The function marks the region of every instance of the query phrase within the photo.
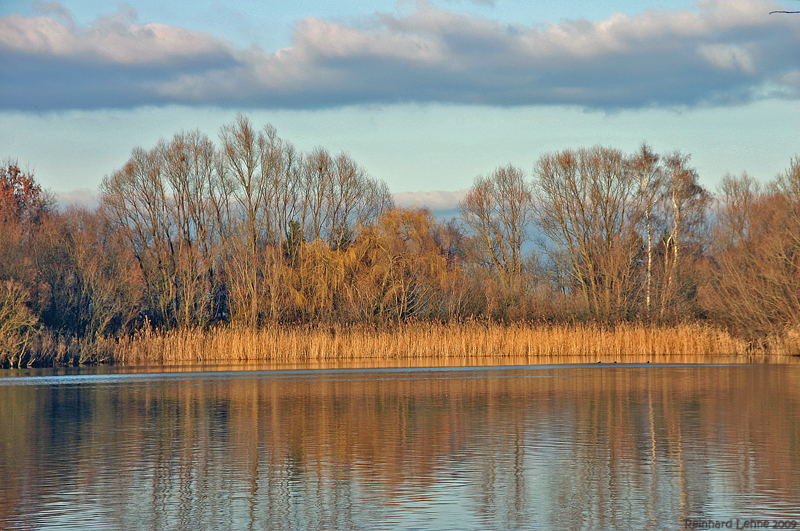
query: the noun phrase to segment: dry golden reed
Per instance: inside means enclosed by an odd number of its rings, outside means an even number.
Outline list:
[[[703,325],[689,324],[669,327],[637,324],[623,324],[611,327],[588,324],[549,325],[545,324],[507,324],[472,321],[446,324],[419,322],[379,327],[365,325],[301,326],[270,326],[259,329],[224,327],[207,330],[187,329],[162,332],[149,330],[121,341],[114,355],[114,362],[124,364],[215,363],[254,363],[272,361],[462,359],[506,357],[513,358],[556,358],[587,361],[600,360],[638,361],[683,356],[742,356],[748,354],[748,344],[724,331]]]

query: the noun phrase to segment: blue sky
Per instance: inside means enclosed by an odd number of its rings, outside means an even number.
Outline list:
[[[0,8],[0,157],[12,157],[33,168],[40,183],[54,191],[96,190],[103,177],[123,165],[134,146],[149,147],[181,130],[201,129],[213,137],[241,111],[258,124],[273,123],[281,136],[304,150],[319,146],[348,153],[395,192],[459,191],[469,187],[475,177],[509,162],[528,170],[543,152],[601,144],[631,151],[644,140],[660,153],[678,149],[691,155],[704,183],[711,188],[726,173],[748,172],[765,181],[784,169],[800,149],[800,15],[768,15],[770,10],[800,8],[797,0],[713,0],[698,2],[524,2],[500,0],[458,1],[283,1],[195,2],[131,1],[123,5],[98,1],[22,2],[5,0]]]

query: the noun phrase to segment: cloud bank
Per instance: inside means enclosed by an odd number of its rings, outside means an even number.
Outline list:
[[[43,3],[40,17],[0,16],[0,58],[5,74],[0,77],[0,109],[25,111],[73,109],[128,108],[144,105],[185,104],[307,109],[356,104],[427,102],[508,106],[561,104],[607,109],[694,105],[726,105],[767,98],[800,99],[800,28],[797,17],[767,15],[780,5],[760,0],[702,0],[692,10],[646,11],[634,16],[614,15],[602,21],[571,20],[540,27],[504,25],[486,18],[473,17],[421,3],[410,15],[379,14],[351,25],[309,17],[295,24],[292,46],[272,53],[256,48],[240,49],[213,35],[161,24],[138,24],[135,11],[127,8],[108,16],[102,16],[89,26],[76,26],[67,10],[55,2]]]
[[[436,213],[453,213],[457,211],[459,202],[463,200],[469,190],[459,190],[457,191],[399,192],[393,194],[393,199],[397,205],[405,208],[418,207],[422,207],[427,208]]]

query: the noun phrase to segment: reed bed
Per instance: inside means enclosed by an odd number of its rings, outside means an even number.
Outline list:
[[[165,331],[149,330],[120,341],[112,359],[116,363],[134,365],[185,363],[250,363],[284,361],[456,359],[467,360],[481,358],[608,360],[627,361],[657,359],[662,361],[681,356],[737,356],[752,355],[752,345],[721,330],[700,324],[688,324],[668,327],[638,324],[607,326],[591,324],[508,324],[475,321],[456,323],[433,323],[421,322],[375,327],[366,325],[300,326],[269,326],[258,329],[223,327],[208,330],[190,329]]]

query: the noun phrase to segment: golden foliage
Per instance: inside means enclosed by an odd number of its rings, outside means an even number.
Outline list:
[[[319,240],[300,244],[292,260],[279,266],[279,273],[288,296],[285,301],[294,320],[305,322],[324,320],[347,321],[399,320],[413,315],[427,316],[435,312],[438,294],[446,285],[447,263],[434,238],[432,228],[436,224],[433,216],[428,210],[395,208],[386,212],[372,225],[362,228],[358,237],[344,249],[334,248]]]

